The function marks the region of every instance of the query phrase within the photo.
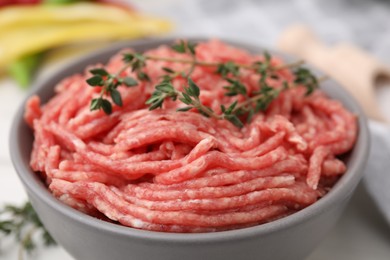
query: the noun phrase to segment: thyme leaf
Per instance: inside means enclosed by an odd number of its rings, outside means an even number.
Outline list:
[[[161,75],[161,81],[155,85],[155,90],[146,102],[150,110],[161,108],[167,99],[178,100],[187,106],[176,109],[180,112],[184,112],[195,109],[202,115],[220,120],[226,120],[238,127],[243,127],[245,122],[249,124],[255,113],[266,110],[282,91],[286,91],[293,87],[302,86],[306,87],[306,95],[309,95],[318,88],[320,82],[310,70],[301,66],[304,61],[298,61],[277,66],[272,65],[272,56],[269,52],[265,51],[262,59],[251,64],[241,64],[233,61],[219,62],[209,62],[197,60],[196,55],[196,44],[182,39],[170,47],[177,53],[186,54],[191,58],[178,58],[154,56],[133,52],[123,54],[124,65],[117,73],[112,74],[101,68],[95,68],[90,71],[93,76],[86,81],[91,87],[101,87],[100,97],[91,100],[90,110],[102,110],[109,115],[113,109],[111,102],[104,96],[108,95],[114,104],[118,106],[123,106],[121,94],[117,89],[121,85],[132,87],[139,85],[141,81],[151,82],[151,78],[146,72],[146,64],[148,60],[190,64],[188,71],[175,71],[169,67],[160,68],[167,74]],[[216,73],[226,80],[227,85],[223,87],[225,91],[225,96],[232,97],[241,95],[245,98],[242,102],[235,101],[226,108],[222,103],[221,108],[221,114],[217,113],[207,106],[203,104],[200,98],[201,89],[191,78],[196,66],[213,67]],[[258,90],[250,93],[241,78],[243,70],[250,70],[259,75]],[[277,71],[291,68],[295,77],[293,82],[282,81],[280,90],[270,86],[270,82],[280,80],[280,75]],[[186,79],[186,83],[180,91],[174,88],[173,80],[178,77]],[[122,77],[123,72],[128,69],[133,72],[137,79],[128,76]]]
[[[55,241],[50,234],[43,225],[35,211],[32,206],[30,202],[27,202],[21,206],[9,205],[4,205],[0,210],[0,232],[7,236],[13,236],[15,240],[19,243],[19,260],[23,260],[24,252],[30,252],[37,248],[37,243],[34,239],[34,234],[39,234],[45,246],[57,245]]]

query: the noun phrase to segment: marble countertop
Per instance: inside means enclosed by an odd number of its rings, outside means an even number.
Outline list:
[[[382,1],[328,1],[310,0],[277,1],[253,0],[249,1],[193,0],[182,1],[178,0],[139,0],[131,2],[143,11],[168,17],[176,22],[177,28],[173,35],[222,37],[250,41],[263,46],[273,46],[281,30],[286,26],[294,22],[308,23],[323,39],[329,43],[344,41],[352,42],[366,49],[386,63],[390,64],[390,6],[390,2]],[[364,186],[360,185],[337,225],[306,260],[316,260],[340,259],[347,260],[388,260],[390,256],[390,228],[372,201]],[[8,136],[13,115],[27,93],[19,88],[10,79],[0,79],[0,205],[7,203],[21,203],[26,199],[26,195],[18,179],[10,161],[8,149]],[[31,259],[55,260],[74,260],[61,247],[46,249],[39,249]],[[9,241],[2,241],[0,259],[17,259],[17,248]],[[379,101],[383,108],[390,103],[390,88],[387,88]],[[55,68],[44,68],[39,75],[41,79],[50,74]]]

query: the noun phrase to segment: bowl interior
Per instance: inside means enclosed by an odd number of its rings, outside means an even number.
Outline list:
[[[20,107],[13,122],[10,140],[11,157],[15,167],[28,193],[32,193],[52,208],[85,224],[96,228],[103,229],[107,232],[118,233],[127,236],[135,236],[146,239],[152,239],[177,242],[190,241],[195,243],[199,241],[226,240],[236,240],[242,237],[255,236],[259,234],[265,234],[296,225],[311,218],[312,216],[320,214],[339,201],[345,200],[352,192],[361,178],[363,169],[368,153],[369,142],[367,126],[365,117],[361,109],[352,97],[334,81],[330,80],[321,84],[321,88],[331,97],[340,100],[346,108],[358,116],[359,134],[354,148],[347,157],[348,170],[335,185],[328,194],[312,205],[291,215],[275,221],[254,227],[213,233],[188,234],[161,233],[157,232],[138,230],[110,223],[88,216],[69,207],[54,198],[37,175],[29,168],[29,162],[33,139],[33,134],[31,130],[23,120],[24,102]],[[54,94],[53,87],[62,79],[73,74],[83,72],[86,66],[93,64],[107,62],[110,57],[121,49],[130,47],[141,52],[158,46],[162,44],[171,44],[174,39],[148,39],[140,41],[121,42],[82,58],[67,66],[33,87],[28,95],[37,94],[44,104]],[[248,50],[253,53],[261,53],[263,49],[259,47],[237,42],[225,41],[231,44]],[[291,57],[275,52],[270,52],[280,56],[287,60],[291,60]],[[203,41],[208,39],[190,39],[196,41]]]

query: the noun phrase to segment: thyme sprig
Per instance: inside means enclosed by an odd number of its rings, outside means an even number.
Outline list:
[[[120,92],[117,90],[118,86],[123,85],[127,87],[133,87],[139,84],[137,80],[132,77],[121,77],[121,75],[126,69],[131,68],[132,71],[137,73],[138,80],[145,81],[150,81],[149,76],[141,70],[146,66],[146,59],[144,55],[137,53],[127,53],[123,55],[123,60],[125,64],[117,73],[113,74],[108,72],[103,68],[96,68],[89,71],[93,76],[87,80],[88,85],[95,87],[101,87],[100,96],[97,98],[92,99],[90,107],[91,110],[98,110],[102,109],[106,114],[110,114],[112,111],[112,105],[110,101],[103,96],[107,95],[110,96],[112,100],[115,104],[119,106],[123,106],[123,104]]]
[[[45,228],[39,218],[32,206],[30,202],[26,202],[25,204],[19,207],[12,205],[5,205],[0,211],[0,234],[7,236],[13,236],[19,244],[18,260],[22,260],[25,253],[26,252],[30,253],[38,246],[34,240],[34,235],[39,233],[44,243],[44,245],[49,246],[57,244],[55,241]]]
[[[225,64],[226,63],[216,62],[202,61],[198,60],[194,61],[192,59],[184,58],[163,57],[159,56],[149,55],[144,55],[144,56],[147,60],[162,61],[179,63],[188,64],[193,64],[196,66],[210,67],[214,67],[218,68],[221,64]],[[304,64],[305,63],[303,60],[299,60],[294,62],[286,64],[279,65],[271,68],[271,69],[276,71],[277,70],[285,69],[298,67]],[[249,64],[233,63],[236,65],[240,68],[244,69],[253,70],[257,68],[259,64],[253,63],[255,64]],[[227,63],[231,61],[226,62]]]
[[[187,42],[189,41],[179,40],[181,41],[177,44],[172,45],[172,49],[179,53],[186,53],[190,55],[191,57],[191,61],[193,62],[190,62],[191,66],[189,70],[186,75],[186,77],[189,77],[191,75],[195,68],[197,63],[195,49],[196,45],[195,43]],[[146,57],[149,58],[150,60],[150,57]]]
[[[300,60],[292,63],[274,66],[272,62],[272,57],[268,52],[264,52],[263,60],[248,64],[242,64],[230,61],[224,62],[210,62],[198,60],[196,56],[196,44],[182,40],[170,47],[175,51],[182,54],[186,54],[191,58],[162,57],[137,53],[125,53],[123,59],[125,63],[124,67],[116,74],[101,73],[103,69],[98,70],[98,76],[96,69],[90,71],[94,76],[86,81],[90,86],[102,86],[100,97],[91,101],[91,110],[101,109],[109,115],[112,111],[111,102],[103,97],[111,94],[111,99],[116,105],[121,106],[120,93],[115,89],[122,84],[130,87],[138,85],[138,81],[146,80],[150,81],[149,76],[143,71],[147,60],[163,61],[187,64],[191,66],[185,71],[175,71],[167,67],[161,69],[166,73],[161,78],[150,98],[146,102],[150,110],[162,108],[165,100],[170,99],[174,101],[179,100],[186,105],[176,110],[180,112],[185,112],[194,109],[205,116],[221,120],[226,120],[238,127],[244,126],[243,121],[250,122],[254,114],[266,110],[271,103],[281,92],[296,86],[306,86],[306,95],[310,95],[318,86],[320,82],[311,71],[300,66],[305,62]],[[237,100],[229,105],[221,104],[221,113],[217,113],[202,103],[200,97],[200,88],[191,78],[192,74],[197,66],[215,67],[215,73],[220,75],[228,84],[224,87],[226,96],[232,97],[242,95],[245,99],[239,103]],[[241,70],[251,70],[260,76],[258,82],[259,90],[250,93],[240,79]],[[292,69],[295,76],[294,82],[283,82],[283,88],[279,89],[271,87],[268,83],[269,78],[278,80],[277,70]],[[182,87],[182,92],[175,88],[172,81],[178,77],[186,78],[186,85]],[[129,78],[123,78],[119,76],[127,67],[137,74],[137,79]]]

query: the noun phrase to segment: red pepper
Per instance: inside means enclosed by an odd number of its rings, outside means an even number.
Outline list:
[[[122,9],[126,9],[130,11],[135,11],[135,9],[130,4],[122,2],[119,0],[94,0],[99,3],[111,5],[122,8]]]
[[[13,5],[33,5],[40,4],[45,2],[45,0],[0,0],[0,8],[3,7]],[[134,8],[129,5],[124,3],[117,0],[70,0],[70,2],[79,2],[88,1],[97,2],[105,4],[113,5],[121,8],[131,10],[129,11],[134,11]]]
[[[42,2],[42,0],[0,0],[0,7],[2,7],[10,5],[33,5],[38,4]]]

